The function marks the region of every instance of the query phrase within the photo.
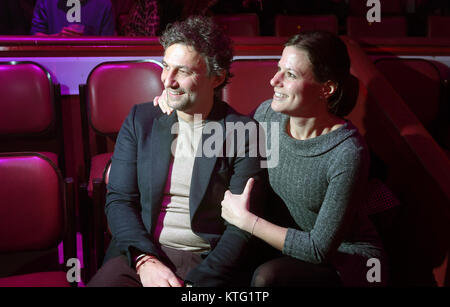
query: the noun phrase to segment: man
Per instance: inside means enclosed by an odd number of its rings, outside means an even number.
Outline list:
[[[86,35],[95,36],[111,36],[115,35],[115,25],[114,16],[110,0],[38,0],[35,6],[30,33],[33,35],[42,36],[50,36],[77,37]]]
[[[251,234],[224,222],[221,216],[221,204],[225,191],[229,189],[233,193],[242,193],[248,179],[252,177],[256,179],[252,195],[251,209],[259,212],[266,174],[260,166],[260,156],[247,154],[252,146],[250,134],[234,133],[235,141],[230,141],[226,126],[237,123],[258,125],[253,120],[238,114],[218,99],[221,88],[226,84],[230,76],[229,70],[233,56],[230,39],[209,19],[202,17],[191,17],[183,22],[176,22],[163,33],[161,42],[165,49],[161,79],[165,88],[162,97],[174,111],[169,117],[150,103],[134,106],[124,123],[118,136],[112,161],[105,212],[113,238],[107,252],[105,263],[88,285],[93,286],[211,286],[234,285],[241,276],[249,250]],[[245,141],[242,147],[237,146],[239,139]]]

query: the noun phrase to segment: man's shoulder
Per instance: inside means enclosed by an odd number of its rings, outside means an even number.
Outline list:
[[[155,119],[157,119],[163,116],[167,116],[166,114],[162,113],[162,112],[159,107],[155,107],[152,102],[147,102],[143,103],[134,105],[130,111],[131,114],[132,112],[133,119],[135,123],[143,123],[145,124],[150,123]]]
[[[224,106],[226,109],[225,121],[228,122],[232,122],[237,123],[241,122],[246,123],[255,121],[251,116],[245,115],[238,112],[233,108],[226,103],[224,102],[222,103],[226,106]]]
[[[144,115],[158,117],[163,115],[164,114],[159,107],[155,107],[153,104],[153,102],[147,102],[143,103],[137,104],[133,106],[134,112],[136,112],[136,115]]]

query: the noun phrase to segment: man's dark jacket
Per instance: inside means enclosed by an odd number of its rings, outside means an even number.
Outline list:
[[[222,147],[221,155],[210,156],[208,152],[195,159],[192,176],[189,201],[191,225],[193,232],[209,242],[211,246],[211,250],[200,264],[188,273],[186,279],[196,286],[214,286],[229,285],[242,269],[249,247],[250,234],[227,223],[221,217],[221,202],[227,188],[233,193],[242,193],[248,179],[253,176],[256,180],[251,196],[251,211],[258,213],[262,207],[266,173],[260,166],[261,156],[249,157],[249,152],[251,145],[256,146],[255,142],[250,144],[250,133],[245,133],[245,144],[238,144],[239,136],[234,134],[234,142],[225,142],[226,127],[240,122],[244,124],[250,123],[248,127],[258,125],[254,120],[238,114],[225,103],[216,101],[206,120],[206,128],[210,122],[218,129],[203,129],[202,144]],[[104,261],[120,254],[127,255],[131,266],[131,254],[137,251],[159,256],[158,242],[154,242],[152,234],[159,214],[171,158],[171,145],[176,135],[172,133],[172,127],[178,120],[175,111],[168,117],[150,103],[145,103],[133,107],[123,124],[118,136],[112,160],[105,211],[113,238]],[[247,154],[242,158],[242,150]],[[224,154],[227,150],[233,153]]]

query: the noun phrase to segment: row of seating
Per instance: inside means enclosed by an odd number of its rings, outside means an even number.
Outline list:
[[[345,30],[341,31],[338,22],[338,18],[334,15],[299,15],[295,16],[287,15],[277,15],[275,18],[275,36],[291,36],[302,31],[319,30],[329,31],[338,34],[345,34],[351,38],[372,37],[404,37],[408,36],[408,18],[405,16],[383,16],[380,22],[369,22],[365,16],[347,16],[346,21]],[[230,36],[258,36],[260,32],[259,20],[257,14],[251,14],[223,15],[218,15],[213,18],[221,25]],[[437,16],[433,15],[427,17],[427,37],[433,38],[440,37],[450,37],[450,16]]]
[[[76,271],[72,278],[68,278],[66,264],[77,257],[75,217],[75,186],[72,178],[63,179],[61,172],[54,162],[46,156],[38,153],[28,152],[19,152],[15,153],[0,153],[0,287],[39,286],[51,287],[77,285]],[[63,245],[63,259],[60,259],[59,246]]]
[[[450,192],[445,182],[449,181],[450,161],[441,156],[442,152],[421,125],[428,127],[445,102],[444,78],[432,68],[435,64],[422,60],[387,59],[378,61],[376,66],[388,76],[392,76],[391,85],[380,78],[354,42],[347,41],[352,61],[352,72],[359,81],[358,97],[355,109],[349,116],[367,140],[374,154],[380,158],[389,170],[384,180],[413,210],[422,213],[429,205],[429,193],[433,195],[433,211],[425,214],[435,219],[449,217],[444,205],[449,203]],[[161,92],[163,87],[160,80],[161,66],[156,61],[105,62],[94,68],[88,76],[86,84],[80,85],[80,100],[84,156],[86,171],[84,178],[77,178],[81,183],[78,191],[79,223],[83,239],[84,280],[88,281],[101,264],[109,236],[103,211],[108,167],[117,134],[124,119],[132,105],[149,101]],[[3,98],[0,113],[0,151],[37,151],[42,154],[14,154],[15,158],[8,156],[7,161],[39,161],[34,164],[49,164],[48,169],[64,168],[64,151],[58,89],[44,68],[34,63],[26,62],[0,63],[0,94]],[[276,60],[238,60],[233,63],[232,71],[235,76],[223,92],[223,98],[241,113],[249,114],[263,101],[271,97],[274,93],[268,83],[276,70]],[[6,175],[10,185],[0,185],[0,199],[16,199],[14,192],[26,194],[36,200],[42,196],[31,192],[42,190],[31,180],[26,186],[29,190],[12,188],[25,186],[10,179],[14,175]],[[7,214],[9,209],[0,208],[3,227],[0,231],[1,237],[16,235],[7,228],[14,221],[15,225],[28,222]],[[5,239],[5,245],[0,251],[12,255],[25,250],[29,251],[41,246],[34,245],[30,248],[23,246],[9,250]],[[71,192],[64,199],[70,202],[73,198],[73,180],[67,179],[66,192]],[[76,218],[70,205],[62,211],[71,214],[63,220],[73,224]],[[415,94],[410,97],[406,95],[412,89],[419,89],[427,95],[421,98]],[[416,132],[423,138],[418,144],[408,138]],[[24,172],[23,177],[35,178],[40,183],[47,182],[36,175]],[[401,112],[400,121],[408,119],[407,124],[397,124],[396,112]],[[407,91],[403,91],[404,83],[394,83],[409,77]],[[73,246],[73,225],[68,232],[72,240],[65,247]],[[410,109],[416,113],[416,118],[403,104],[412,102]],[[45,207],[41,214],[53,212],[55,208]],[[6,272],[2,267],[0,273],[8,275],[22,270]],[[31,203],[30,198],[24,198],[22,202]],[[440,230],[441,222],[434,225]],[[36,219],[35,223],[43,223],[41,219]],[[438,246],[432,246],[429,251],[435,250]],[[71,251],[66,258],[74,257]],[[47,152],[58,153],[57,157]],[[412,71],[418,79],[414,81]],[[437,245],[442,243],[436,237]],[[7,167],[8,162],[0,165]],[[22,236],[30,233],[23,231]],[[413,85],[417,80],[419,85]]]
[[[0,94],[2,98],[0,114],[0,272],[0,286],[76,286],[76,278],[70,283],[66,277],[66,264],[69,259],[77,257],[76,240],[76,217],[75,182],[73,178],[64,178],[65,169],[63,132],[59,85],[54,83],[45,68],[34,62],[9,63],[0,63]],[[61,260],[59,248],[62,242],[63,257]]]

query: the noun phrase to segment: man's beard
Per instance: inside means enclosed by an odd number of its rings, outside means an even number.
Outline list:
[[[186,92],[182,92],[183,94],[176,98],[175,99],[169,95],[168,91],[166,89],[167,94],[166,98],[168,106],[175,110],[182,111],[188,110],[192,105],[191,100],[189,94],[186,94]]]

